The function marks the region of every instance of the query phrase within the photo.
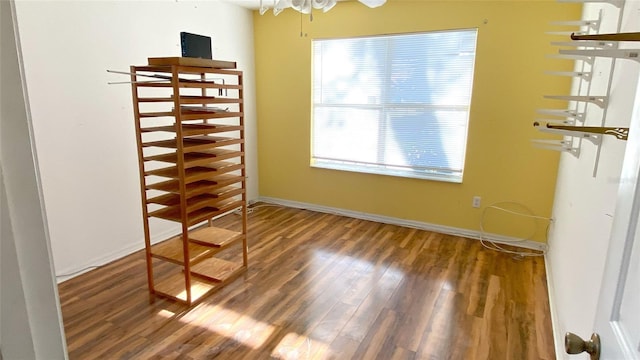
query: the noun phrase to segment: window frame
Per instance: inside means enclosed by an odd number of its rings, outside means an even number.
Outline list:
[[[311,126],[310,167],[317,168],[409,178],[422,179],[456,183],[462,183],[463,179],[468,145],[468,138],[475,71],[477,59],[478,28],[463,28],[455,29],[366,36],[314,39],[311,43],[312,57],[311,76],[312,87],[311,108]],[[384,37],[399,37],[425,34],[465,32],[474,32],[473,62],[470,71],[470,83],[468,89],[468,103],[464,105],[440,105],[423,102],[395,103],[389,101],[385,96],[381,96],[381,102],[377,104],[346,104],[316,103],[316,97],[314,92],[316,88],[315,57],[316,42],[336,40],[354,40]],[[409,165],[404,166],[350,160],[316,156],[314,148],[315,142],[315,120],[316,109],[322,107],[358,109],[363,110],[378,110],[378,128],[384,128],[386,124],[392,121],[389,117],[389,109],[431,110],[435,111],[446,110],[456,110],[465,112],[463,143],[464,147],[461,164],[460,171],[434,167],[429,168],[425,167],[421,168]],[[388,69],[390,65],[388,56],[384,63],[385,69],[383,83],[383,92],[389,91],[391,74]],[[380,141],[387,141],[384,135],[377,135],[376,145],[379,154],[385,147],[380,145]]]

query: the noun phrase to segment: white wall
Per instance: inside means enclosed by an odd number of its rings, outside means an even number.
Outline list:
[[[0,295],[0,330],[2,354],[5,358],[28,359],[35,359],[35,354],[33,340],[31,336],[24,292],[14,237],[10,224],[9,212],[6,192],[2,175],[2,170],[0,166],[0,222],[1,226],[0,239],[0,262],[1,266],[0,281],[2,291]]]
[[[23,81],[20,65],[20,48],[14,35],[12,2],[0,1],[0,111],[0,279],[0,317],[1,359],[65,359],[66,355],[59,303],[54,275],[47,231],[47,224],[38,181],[37,158],[34,154],[27,98],[23,92]]]
[[[593,333],[595,316],[616,202],[616,196],[620,180],[620,174],[626,143],[609,136],[604,136],[595,178],[592,173],[596,164],[596,146],[584,141],[579,159],[565,153],[561,158],[553,211],[555,222],[550,233],[547,263],[552,306],[555,310],[555,322],[557,353],[558,358],[569,358],[563,349],[564,333],[570,331],[587,338]],[[626,60],[617,60],[614,65],[609,102],[606,115],[606,126],[629,126],[638,76],[640,72],[640,64]],[[601,9],[604,15],[599,33],[618,32],[619,9],[604,3],[584,4],[584,19],[597,19]],[[594,78],[591,83],[590,95],[604,95],[609,84],[611,60],[597,57],[594,66]],[[639,1],[627,1],[623,13],[622,32],[640,31],[640,14],[638,10]],[[601,126],[602,111],[593,105],[589,105],[586,125]],[[570,357],[574,359],[589,358],[584,354]]]
[[[159,0],[153,1],[55,1],[19,1],[16,5],[37,148],[39,156],[45,202],[48,215],[56,272],[59,276],[118,258],[144,246],[131,92],[130,85],[106,85],[110,81],[128,81],[128,76],[109,74],[106,69],[128,71],[130,65],[145,65],[148,57],[180,56],[179,31],[185,31],[212,36],[214,58],[237,61],[239,69],[244,71],[247,150],[248,199],[257,199],[257,173],[253,39],[252,15],[250,11],[224,2]],[[152,234],[157,241],[178,233],[176,224],[159,221],[152,223]]]

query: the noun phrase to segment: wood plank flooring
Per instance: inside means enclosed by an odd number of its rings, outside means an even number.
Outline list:
[[[59,288],[70,359],[551,359],[555,360],[543,258],[518,258],[484,249],[478,241],[414,229],[284,207],[260,206],[249,215],[249,269],[244,275],[191,308],[159,298],[150,304],[147,287],[143,252],[139,252],[65,282]],[[215,221],[216,225],[233,229],[237,221],[236,214]]]

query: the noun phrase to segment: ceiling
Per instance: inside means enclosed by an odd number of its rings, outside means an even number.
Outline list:
[[[229,3],[231,3],[236,4],[242,7],[249,8],[249,9],[258,10],[260,5],[260,0],[222,0]],[[265,5],[272,7],[273,4],[273,0],[263,0]]]

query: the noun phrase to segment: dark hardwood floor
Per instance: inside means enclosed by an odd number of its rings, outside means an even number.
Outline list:
[[[249,216],[249,269],[245,274],[191,308],[159,298],[150,304],[147,287],[144,254],[139,252],[60,284],[59,288],[70,359],[429,359],[555,359],[543,258],[518,258],[484,249],[478,241],[419,230],[291,208],[265,206],[254,209]],[[215,221],[217,226],[235,228],[236,214]]]

